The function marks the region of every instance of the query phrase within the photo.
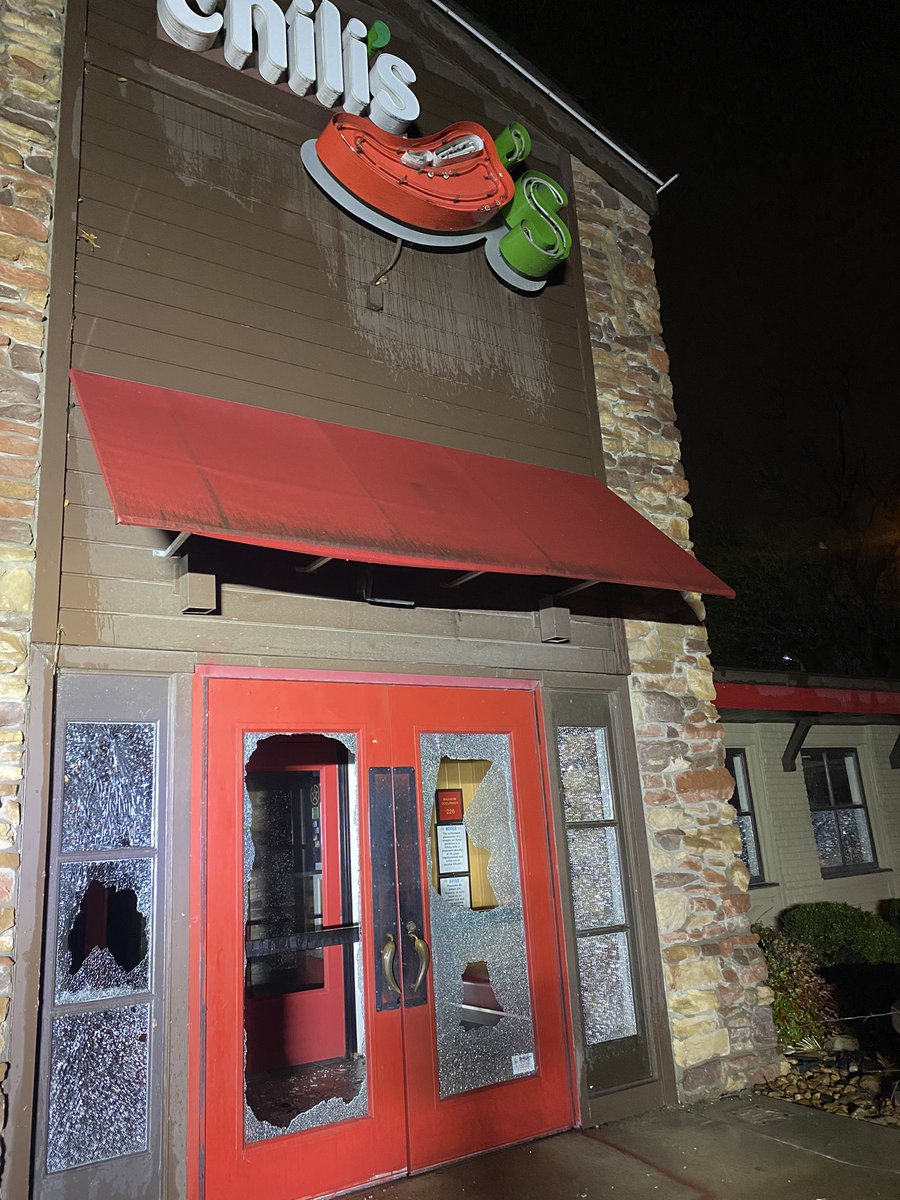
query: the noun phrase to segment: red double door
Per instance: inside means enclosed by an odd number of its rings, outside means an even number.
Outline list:
[[[202,1056],[203,1195],[209,1200],[291,1200],[320,1197],[570,1126],[574,1121],[552,843],[538,746],[535,696],[531,691],[485,688],[213,678],[209,681],[206,723],[206,863]]]

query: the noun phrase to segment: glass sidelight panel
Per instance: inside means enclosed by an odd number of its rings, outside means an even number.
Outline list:
[[[165,842],[169,685],[166,677],[62,673],[57,685],[49,830],[47,925],[33,1191],[42,1200],[85,1200],[88,1195],[127,1194],[141,1200],[157,1195],[160,1145],[160,1063],[164,1041],[155,1035],[161,1011],[165,1013],[163,957],[159,954]]]
[[[47,1170],[57,1172],[88,1163],[103,1161],[145,1150],[148,1136],[148,1090],[150,1023],[150,1004],[88,1011],[53,1018]]]
[[[592,1094],[646,1079],[651,1073],[649,1049],[635,985],[632,924],[629,909],[620,807],[616,794],[608,730],[610,724],[609,701],[602,695],[572,693],[553,696],[552,702],[557,721],[556,739],[562,807],[565,820],[588,1089]]]
[[[637,1025],[631,975],[629,948],[625,932],[584,936],[578,939],[578,957],[582,988],[585,1039],[588,1045],[596,1045],[634,1036],[637,1032]]]
[[[625,915],[617,832],[613,826],[569,827],[567,833],[575,922],[579,929],[599,928],[625,924]]]
[[[244,971],[245,1138],[250,1143],[366,1115],[367,1105],[363,980],[359,932],[359,811],[355,760],[357,743],[354,734],[312,735],[254,734],[245,734],[244,847],[245,966]]]
[[[153,794],[156,753],[156,724],[147,722],[95,722],[69,721],[65,731],[65,764],[63,782],[61,852],[99,849],[108,850],[124,847],[149,847],[153,845]]]
[[[615,816],[612,784],[609,771],[609,763],[605,730],[588,727],[568,727],[560,727],[557,732],[563,803],[566,823],[612,820]]]
[[[444,1098],[536,1072],[535,1047],[525,940],[509,742],[507,734],[423,734],[420,739],[423,814],[428,846],[429,895],[434,1002],[440,1097]]]
[[[60,867],[55,999],[57,1004],[83,1002],[150,991],[150,946],[152,938],[153,880],[153,859],[143,857],[108,861],[63,862]]]

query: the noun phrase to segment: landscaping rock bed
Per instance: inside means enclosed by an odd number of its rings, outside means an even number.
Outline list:
[[[784,1099],[806,1106],[883,1125],[900,1126],[900,1070],[891,1064],[869,1060],[858,1054],[811,1054],[805,1053],[787,1053],[788,1073],[755,1089],[757,1093]]]

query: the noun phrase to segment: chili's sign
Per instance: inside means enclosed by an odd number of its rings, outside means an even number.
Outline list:
[[[391,35],[383,21],[368,27],[356,17],[345,22],[332,0],[292,0],[284,13],[275,0],[158,0],[157,11],[162,30],[176,43],[191,51],[205,51],[222,42],[226,64],[242,71],[254,53],[259,76],[272,85],[283,84],[300,97],[312,93],[323,107],[339,109],[319,136],[301,146],[301,161],[318,186],[345,211],[390,237],[423,247],[458,248],[483,244],[490,268],[508,285],[529,293],[543,289],[547,275],[571,253],[571,235],[560,214],[569,199],[556,179],[526,166],[532,140],[522,123],[511,123],[494,137],[479,124],[462,120],[433,135],[411,138],[406,133],[420,113],[414,69],[404,60],[385,51]]]

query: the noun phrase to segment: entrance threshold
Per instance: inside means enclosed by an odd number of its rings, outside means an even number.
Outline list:
[[[803,1179],[808,1196],[838,1196],[864,1194],[871,1200],[895,1200],[900,1174],[900,1155],[895,1130],[767,1098],[732,1098],[685,1108],[666,1108],[590,1130],[574,1130],[494,1151],[414,1177],[381,1184],[355,1193],[359,1200],[576,1200],[729,1200],[796,1200],[798,1179]],[[783,1110],[784,1118],[771,1122],[769,1109]]]

